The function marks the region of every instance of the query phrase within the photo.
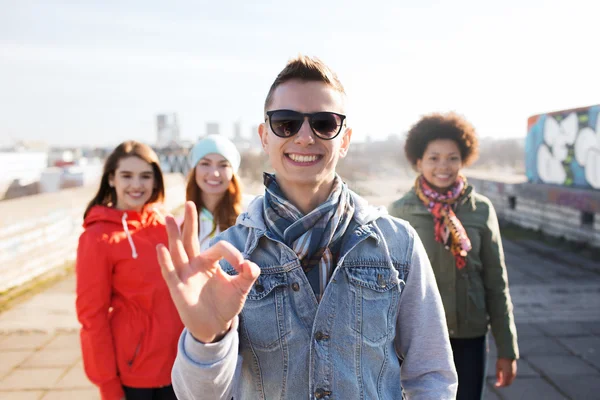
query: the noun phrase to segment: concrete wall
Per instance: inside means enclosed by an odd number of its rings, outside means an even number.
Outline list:
[[[468,177],[468,181],[473,185],[478,192],[488,197],[493,203],[500,219],[510,222],[529,229],[539,230],[549,235],[600,247],[600,191],[570,188],[552,185],[527,183],[510,183],[488,179]]]
[[[26,282],[66,263],[74,260],[78,239],[82,229],[81,225],[84,209],[97,190],[96,184],[83,187],[61,190],[60,192],[39,194],[0,202],[0,293],[8,289]],[[165,174],[166,194],[166,204],[168,209],[173,209],[183,204],[185,200],[185,184],[183,176],[179,174]]]

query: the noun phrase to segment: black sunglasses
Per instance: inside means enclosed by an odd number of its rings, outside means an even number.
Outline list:
[[[341,131],[346,116],[338,113],[328,112],[303,113],[291,110],[272,110],[266,112],[271,129],[275,135],[284,138],[288,138],[298,133],[304,122],[306,117],[314,134],[321,139],[326,140],[331,140],[338,136]]]

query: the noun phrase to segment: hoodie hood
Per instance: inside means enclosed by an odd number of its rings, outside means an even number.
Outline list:
[[[124,232],[130,245],[132,258],[137,259],[138,255],[136,247],[131,234],[130,229],[137,230],[144,227],[154,225],[164,220],[163,211],[159,204],[147,204],[140,212],[129,210],[121,210],[105,206],[98,205],[93,207],[88,213],[83,223],[84,230],[97,223],[105,223],[121,225]]]
[[[122,223],[123,216],[126,215],[126,221],[131,225],[135,227],[140,227],[150,225],[157,221],[163,220],[164,211],[160,204],[147,204],[140,212],[129,210],[121,210],[110,207],[99,205],[93,207],[85,218],[83,223],[83,227],[86,228],[96,223],[101,222],[115,223],[121,225]]]

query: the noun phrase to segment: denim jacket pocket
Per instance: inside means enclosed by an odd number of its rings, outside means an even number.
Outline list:
[[[354,296],[354,308],[353,329],[367,340],[374,343],[380,342],[385,339],[393,328],[400,294],[404,287],[404,281],[398,278],[398,271],[385,267],[346,267],[345,271],[350,283],[350,289]]]
[[[272,349],[278,346],[281,340],[289,331],[289,325],[286,321],[284,302],[284,288],[288,286],[287,277],[285,273],[268,274],[260,275],[248,294],[244,307],[241,314],[241,324],[244,334],[252,346],[259,349]]]

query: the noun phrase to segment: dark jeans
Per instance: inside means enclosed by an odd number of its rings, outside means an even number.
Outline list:
[[[465,339],[450,339],[451,345],[453,351],[455,366],[457,371],[459,384],[458,389],[457,400],[477,400],[483,398],[484,385],[486,373],[487,351],[487,345],[486,336],[481,337]]]
[[[123,386],[125,392],[125,396],[126,400],[177,400],[176,396],[171,385],[159,388],[134,388]]]

